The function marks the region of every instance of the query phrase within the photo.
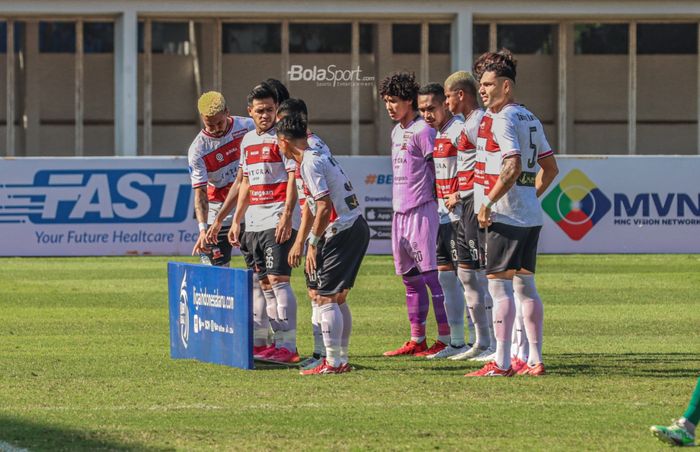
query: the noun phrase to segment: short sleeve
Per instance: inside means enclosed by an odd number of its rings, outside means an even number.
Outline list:
[[[285,168],[286,172],[291,172],[296,173],[297,168],[297,164],[295,160],[286,158],[282,153],[281,148],[280,150],[280,154],[282,154],[282,158]]]
[[[554,154],[554,153],[545,136],[543,128],[540,123],[538,129],[539,130],[538,135],[538,154],[537,159],[539,160],[550,156]]]
[[[205,163],[199,151],[200,144],[198,139],[196,141],[192,143],[188,152],[188,168],[190,175],[192,187],[195,188],[206,185],[208,181],[208,175]]]
[[[311,196],[315,200],[321,199],[330,193],[326,179],[325,162],[328,160],[323,158],[313,157],[308,163],[304,162],[301,167],[302,177]]]
[[[415,144],[416,147],[424,158],[428,158],[432,155],[434,147],[434,143],[436,136],[437,131],[431,127],[427,125],[415,135],[414,134]]]
[[[521,153],[516,129],[513,122],[506,116],[494,117],[492,132],[494,140],[498,145],[501,151],[501,158],[504,159]]]

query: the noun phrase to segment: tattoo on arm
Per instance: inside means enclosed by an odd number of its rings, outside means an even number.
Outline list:
[[[520,157],[516,155],[515,157],[507,158],[503,161],[501,169],[500,177],[505,187],[509,188],[508,189],[514,185],[521,173],[522,169],[522,165]]]
[[[208,219],[208,202],[206,190],[205,188],[197,188],[195,191],[195,212],[198,222],[206,223]]]

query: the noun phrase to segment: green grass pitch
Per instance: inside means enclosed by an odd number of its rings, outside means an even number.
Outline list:
[[[659,450],[660,446],[647,430],[652,423],[665,423],[682,413],[700,371],[700,255],[628,256],[540,256],[538,283],[545,305],[545,360],[550,375],[543,378],[467,379],[462,374],[478,366],[459,362],[430,362],[416,358],[382,358],[381,353],[407,339],[408,327],[402,286],[389,257],[367,257],[349,300],[354,318],[350,360],[357,370],[349,374],[301,378],[295,370],[282,368],[247,371],[190,361],[170,360],[168,340],[166,258],[150,257],[35,259],[1,259],[0,288],[0,443],[33,450],[139,449],[144,450],[299,450],[303,449],[390,450]],[[299,300],[299,347],[302,354],[311,351],[310,309],[299,270],[294,272],[294,287]],[[428,325],[429,336],[436,334],[432,313]]]

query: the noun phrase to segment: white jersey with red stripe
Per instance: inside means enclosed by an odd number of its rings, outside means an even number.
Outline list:
[[[256,130],[249,131],[244,137],[241,144],[243,176],[248,178],[249,184],[249,204],[246,214],[246,231],[257,232],[276,228],[285,206],[289,172],[296,172],[296,163],[293,159],[286,159],[278,147],[276,129],[272,127],[259,135]],[[295,215],[293,215],[293,227],[298,230],[298,211],[295,207]]]
[[[241,152],[240,147],[244,135],[255,127],[252,118],[229,116],[229,129],[220,137],[213,136],[204,130],[200,131],[188,150],[188,167],[193,188],[206,186],[209,204],[208,223],[211,224],[224,201],[232,184],[235,180],[239,166]],[[224,220],[223,224],[230,225],[233,212]]]
[[[521,158],[522,173],[516,182],[507,193],[492,206],[492,221],[520,227],[542,226],[543,222],[541,207],[536,195],[535,180],[539,169],[538,160],[554,154],[545,137],[542,125],[538,118],[523,106],[515,104],[508,104],[498,113],[486,111],[479,128],[477,143],[477,157],[475,170],[474,203],[476,213],[487,202],[486,197],[490,192],[500,175],[503,160],[510,157]]]
[[[324,154],[331,155],[329,148],[323,140],[314,133],[308,133],[307,139],[309,150]],[[297,189],[299,206],[303,209],[307,196],[307,190],[305,188],[303,180],[301,176],[301,166],[297,164],[297,168],[295,174],[295,180]]]
[[[438,200],[438,212],[440,216],[440,223],[444,224],[457,221],[461,218],[461,204],[458,204],[454,210],[450,211],[445,204],[445,198],[458,191],[458,147],[459,141],[463,128],[463,122],[460,116],[453,116],[436,134],[433,151],[433,157],[436,175],[436,192]]]
[[[484,114],[483,109],[474,109],[467,117],[463,124],[463,128],[458,147],[458,178],[460,197],[464,198],[473,193],[474,175],[474,169],[476,158],[476,146],[479,127]]]
[[[328,195],[332,205],[329,225],[325,231],[325,238],[329,239],[338,233],[351,227],[361,214],[358,199],[355,193],[351,182],[338,163],[330,154],[325,154],[308,148],[304,153],[301,165],[301,174],[308,192],[307,201],[312,214],[316,215],[317,206],[316,201]]]

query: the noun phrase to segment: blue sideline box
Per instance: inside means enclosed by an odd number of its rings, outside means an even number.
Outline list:
[[[211,266],[168,262],[168,273],[170,341],[171,358],[176,359],[191,359],[253,370],[252,273],[248,270],[224,268]]]

